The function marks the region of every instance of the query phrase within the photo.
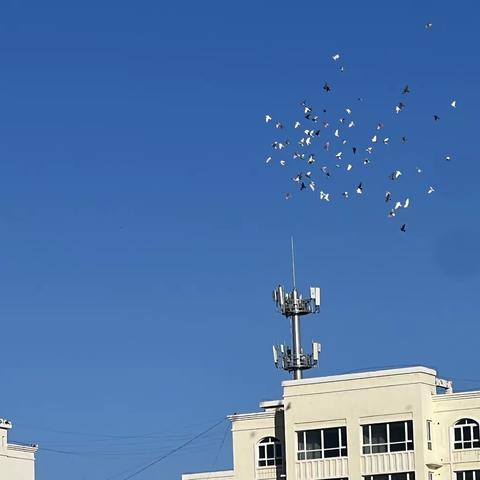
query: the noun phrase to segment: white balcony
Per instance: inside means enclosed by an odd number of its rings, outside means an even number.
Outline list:
[[[415,457],[413,451],[403,451],[405,452],[381,453],[361,456],[361,466],[363,475],[404,472],[414,471],[415,467]]]
[[[454,463],[461,463],[476,462],[480,461],[480,449],[471,449],[469,450],[454,450],[452,453],[452,458]]]
[[[304,480],[323,479],[348,477],[348,458],[344,457],[338,458],[319,459],[296,461],[296,480]]]

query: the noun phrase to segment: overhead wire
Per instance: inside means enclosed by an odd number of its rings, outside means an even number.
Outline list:
[[[132,473],[126,476],[121,478],[120,480],[129,480],[137,476],[143,472],[164,460],[170,456],[186,447],[209,432],[213,430],[218,426],[223,423],[227,419],[224,418],[213,425],[191,438],[187,441],[176,447],[152,461],[145,465],[141,467]],[[109,480],[114,477],[110,477],[105,480]]]

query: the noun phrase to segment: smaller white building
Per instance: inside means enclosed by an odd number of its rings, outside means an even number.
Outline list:
[[[8,432],[13,427],[10,421],[0,418],[0,480],[35,480],[35,453],[38,448],[36,445],[25,445],[8,442]]]

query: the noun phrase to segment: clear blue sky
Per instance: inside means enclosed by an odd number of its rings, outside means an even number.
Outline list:
[[[480,68],[478,60],[478,1],[263,2],[47,1],[5,0],[0,8],[0,314],[2,325],[2,390],[0,416],[13,419],[12,440],[38,442],[42,448],[72,452],[76,455],[38,451],[38,480],[120,480],[120,472],[144,464],[230,413],[254,410],[261,399],[279,398],[283,376],[271,362],[271,344],[288,338],[287,321],[275,313],[270,294],[277,282],[289,283],[289,236],[295,234],[300,285],[319,284],[323,290],[322,313],[304,321],[304,340],[318,339],[323,346],[319,375],[387,365],[423,364],[436,367],[441,375],[455,379],[458,388],[480,388],[478,365],[480,261],[478,127]],[[283,170],[264,163],[272,136],[262,120],[265,112],[289,120],[304,97],[319,104],[325,79],[336,85],[330,108],[339,109],[362,95],[364,123],[376,124],[381,111],[390,119],[403,84],[411,84],[411,108],[400,121],[410,140],[404,151],[393,144],[385,161],[421,163],[437,188],[436,196],[411,206],[408,232],[402,235],[368,194],[356,202],[326,205],[310,194],[285,202],[283,192],[291,186]],[[230,435],[218,454],[226,423],[197,443],[136,478],[143,480],[179,478],[180,472],[230,467]],[[347,66],[343,78],[334,76],[330,56],[339,50]],[[438,109],[443,119],[435,127],[429,116]],[[455,158],[448,166],[440,159],[447,149]],[[454,115],[447,109],[452,97],[459,102]]]

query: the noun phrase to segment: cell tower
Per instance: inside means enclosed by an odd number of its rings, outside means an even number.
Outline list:
[[[320,288],[316,287],[310,287],[310,298],[305,300],[298,291],[296,287],[295,260],[293,238],[291,240],[292,262],[293,290],[289,293],[285,292],[284,287],[280,285],[273,291],[273,298],[280,313],[291,320],[292,339],[293,348],[283,344],[273,346],[273,350],[274,362],[277,367],[293,373],[294,380],[303,379],[303,371],[311,368],[317,365],[318,363],[321,346],[319,342],[312,342],[312,354],[304,353],[301,344],[301,340],[300,317],[306,315],[319,312],[320,306]]]

